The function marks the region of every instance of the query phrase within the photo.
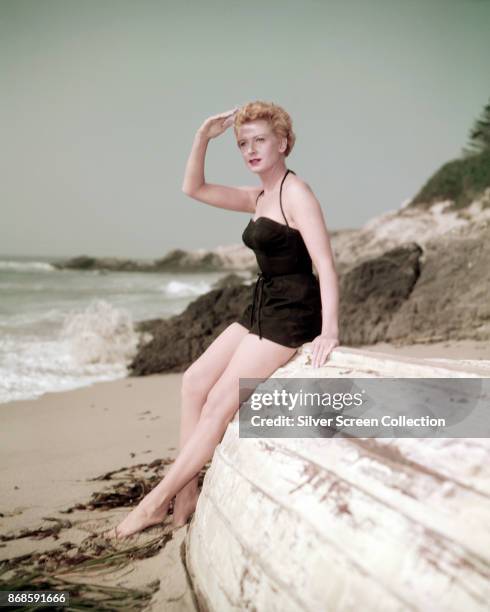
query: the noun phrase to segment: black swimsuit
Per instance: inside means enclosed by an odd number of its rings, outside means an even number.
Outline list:
[[[286,225],[267,217],[260,217],[250,220],[242,235],[243,242],[255,252],[260,271],[255,285],[252,303],[248,305],[238,321],[252,333],[288,347],[298,347],[320,335],[322,326],[320,285],[312,270],[312,261],[299,230],[290,227],[284,214],[282,203],[282,187],[287,174],[292,170],[288,170],[281,181],[279,198],[281,210]]]

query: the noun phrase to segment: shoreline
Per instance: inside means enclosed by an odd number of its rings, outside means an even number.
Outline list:
[[[483,360],[490,360],[490,343],[485,341],[467,340],[448,340],[444,341],[412,344],[397,344],[385,342],[380,342],[375,344],[346,347],[385,353],[395,356],[399,355],[421,359],[432,359]],[[14,406],[23,402],[33,402],[44,399],[48,395],[53,394],[68,393],[98,385],[116,383],[122,381],[130,381],[148,377],[126,375],[121,377],[107,380],[100,380],[68,389],[53,390],[34,397],[4,401],[0,403],[0,410],[7,406]],[[157,373],[148,376],[165,376],[172,373]]]

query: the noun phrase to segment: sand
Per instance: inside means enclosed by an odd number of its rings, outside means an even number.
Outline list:
[[[93,481],[89,480],[109,471],[149,463],[159,458],[175,458],[179,431],[181,374],[166,374],[101,383],[71,391],[46,394],[34,400],[12,402],[0,405],[0,472],[0,533],[4,536],[18,536],[22,530],[54,526],[46,517],[71,521],[54,536],[38,539],[32,537],[14,538],[0,544],[0,558],[4,560],[35,552],[57,549],[63,542],[71,542],[85,550],[95,550],[96,534],[117,523],[129,510],[123,507],[62,512],[76,504],[87,503],[91,495],[113,485],[113,481]],[[182,545],[188,526],[172,531],[170,515],[163,526],[157,526],[131,540],[141,545],[171,533],[171,539],[154,556],[131,561],[119,570],[113,569],[102,576],[94,576],[83,571],[70,574],[74,582],[122,585],[139,589],[154,580],[160,580],[160,586],[146,609],[165,610],[197,610],[182,558]],[[468,341],[395,347],[384,343],[365,348],[376,351],[422,358],[467,359],[490,359],[490,345]],[[127,544],[113,544],[118,551],[131,545]],[[97,548],[97,558],[105,553]]]
[[[92,492],[104,490],[110,483],[88,480],[110,471],[164,457],[175,458],[178,437],[181,374],[167,374],[140,378],[131,378],[101,383],[71,391],[46,394],[35,400],[13,402],[0,405],[1,439],[0,531],[2,535],[19,534],[20,530],[53,526],[43,517],[55,517],[73,522],[73,527],[61,530],[58,540],[52,536],[39,540],[28,537],[5,542],[0,550],[2,560],[33,552],[54,549],[64,542],[80,543],[90,535],[98,533],[115,524],[128,512],[128,507],[106,510],[84,510],[66,514],[60,512],[75,504],[89,502]],[[159,553],[101,577],[82,572],[70,575],[74,581],[141,587],[156,579],[160,580],[160,590],[154,595],[150,609],[196,610],[181,557],[181,545],[187,530],[186,526],[173,532],[173,538]],[[143,543],[171,531],[171,515],[164,526],[152,528],[140,537],[130,539]],[[131,545],[117,543],[118,550]]]

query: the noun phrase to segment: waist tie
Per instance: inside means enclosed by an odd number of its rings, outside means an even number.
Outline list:
[[[264,281],[273,278],[285,276],[303,276],[315,278],[312,272],[295,272],[276,275],[272,277],[266,276],[261,272],[257,272],[257,280],[254,289],[252,306],[250,320],[250,326],[253,327],[254,314],[257,309],[257,316],[259,336],[260,340],[262,338],[261,329],[261,312],[263,288]]]
[[[253,322],[256,305],[257,301],[257,317],[258,323],[259,339],[263,338],[262,337],[261,332],[261,307],[262,303],[263,283],[265,279],[264,275],[260,271],[257,275],[257,280],[255,284],[254,290],[250,321],[250,326],[253,327]]]

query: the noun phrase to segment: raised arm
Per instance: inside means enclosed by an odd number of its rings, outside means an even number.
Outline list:
[[[206,183],[204,170],[206,152],[209,141],[223,133],[226,129],[232,125],[237,108],[215,116],[209,117],[196,132],[186,167],[182,189],[185,194],[197,200],[213,206],[237,211],[254,213],[255,207],[255,200],[261,188],[255,187],[235,187]]]

